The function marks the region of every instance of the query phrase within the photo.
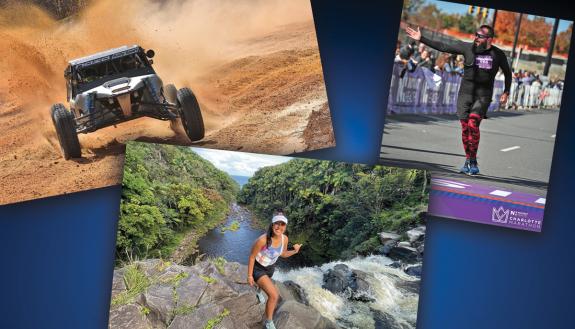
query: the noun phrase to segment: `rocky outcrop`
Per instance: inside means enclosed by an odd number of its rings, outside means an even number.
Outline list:
[[[407,241],[401,241],[402,237],[398,234],[387,232],[381,232],[379,235],[382,246],[378,249],[380,253],[395,261],[388,266],[395,268],[401,268],[406,274],[420,278],[422,273],[422,262],[423,258],[425,234],[426,230],[425,226],[417,226],[405,232],[404,238],[407,237]]]
[[[115,271],[113,281],[112,306],[110,312],[109,328],[124,328],[137,329],[160,328],[165,329],[212,328],[241,329],[262,328],[265,304],[259,302],[254,288],[248,285],[246,278],[247,267],[236,263],[226,263],[222,261],[205,261],[193,266],[180,266],[157,260],[146,260],[132,264],[130,270],[123,268]],[[276,328],[331,328],[335,326],[310,306],[304,290],[294,282],[288,281],[284,283],[276,282],[281,298],[274,317]]]
[[[415,276],[420,278],[422,273],[422,264],[417,264],[415,265],[410,265],[405,267],[404,272],[409,275]]]
[[[424,226],[419,226],[415,228],[407,231],[406,233],[408,237],[410,243],[412,243],[416,241],[423,241],[424,237],[425,237],[426,227]]]
[[[367,279],[368,273],[358,270],[351,270],[346,264],[338,264],[324,274],[322,288],[326,289],[335,294],[339,294],[344,296],[351,300],[354,300],[366,302],[372,302],[375,300]]]
[[[400,239],[400,235],[394,233],[388,232],[383,232],[379,233],[380,242],[384,245],[387,243],[391,242],[395,242],[399,240]]]

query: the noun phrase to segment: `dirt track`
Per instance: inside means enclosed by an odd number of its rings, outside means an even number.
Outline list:
[[[314,28],[311,16],[306,21],[290,22],[241,38],[228,36],[224,51],[204,48],[189,54],[185,44],[171,43],[158,36],[145,40],[136,32],[129,41],[111,35],[102,37],[96,46],[77,47],[93,28],[90,17],[108,9],[106,0],[78,19],[90,22],[79,25],[71,21],[54,21],[38,10],[25,14],[37,16],[34,27],[19,23],[7,30],[0,29],[0,57],[7,60],[0,62],[0,75],[9,77],[0,81],[0,126],[2,130],[0,141],[0,204],[4,204],[117,184],[121,183],[124,143],[131,140],[191,145],[186,137],[169,129],[169,123],[147,118],[135,120],[80,136],[83,159],[65,161],[61,156],[56,135],[48,115],[50,104],[65,101],[65,82],[62,74],[68,59],[122,44],[137,43],[145,46],[154,43],[156,69],[165,82],[174,82],[178,87],[189,86],[194,90],[202,108],[207,130],[206,137],[195,145],[205,147],[276,154],[286,154],[335,145]],[[17,21],[18,13],[0,13],[0,25]],[[173,30],[177,29],[180,22],[175,19]],[[221,52],[220,56],[213,56],[216,50]],[[38,28],[48,32],[38,33]]]

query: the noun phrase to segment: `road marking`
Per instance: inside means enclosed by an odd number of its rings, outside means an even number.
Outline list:
[[[471,185],[468,185],[464,183],[451,181],[447,180],[439,179],[433,179],[432,182],[437,185],[442,186],[460,189],[464,189]]]
[[[514,150],[519,149],[520,149],[520,146],[513,146],[511,147],[502,149],[499,151],[506,152]]]
[[[499,190],[495,190],[491,192],[488,194],[497,196],[506,197],[513,193],[511,192],[510,192]]]
[[[544,198],[540,198],[536,200],[535,203],[544,204],[546,203],[546,199]]]

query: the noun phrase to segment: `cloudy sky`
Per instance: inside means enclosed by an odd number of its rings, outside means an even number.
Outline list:
[[[246,176],[251,177],[259,168],[267,166],[272,166],[289,161],[291,157],[267,155],[261,154],[238,152],[220,150],[197,148],[192,148],[193,151],[205,159],[211,162],[216,167],[232,175]]]

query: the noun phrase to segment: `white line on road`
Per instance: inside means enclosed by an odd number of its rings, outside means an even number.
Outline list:
[[[505,191],[499,190],[495,190],[491,192],[488,194],[492,195],[504,197],[506,197],[512,194],[512,192]]]
[[[506,148],[499,150],[502,152],[506,152],[518,149],[520,149],[520,146],[511,146],[513,147]]]

